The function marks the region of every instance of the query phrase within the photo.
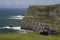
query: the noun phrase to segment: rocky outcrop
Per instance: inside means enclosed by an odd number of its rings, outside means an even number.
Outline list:
[[[40,29],[42,27],[41,24],[46,25],[49,27],[50,27],[54,26],[57,21],[56,21],[60,14],[60,7],[54,6],[30,6],[25,14],[25,18],[23,19],[21,23],[22,23],[21,26],[22,29],[31,30],[35,31],[39,31],[39,27]],[[54,25],[53,26],[53,24],[54,24]],[[43,28],[44,28],[45,27],[43,27]]]

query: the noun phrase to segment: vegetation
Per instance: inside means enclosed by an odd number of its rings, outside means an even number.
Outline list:
[[[60,8],[60,4],[56,4],[52,5],[42,5],[38,6],[34,5],[35,6],[30,6],[29,9],[33,9],[37,8],[44,9],[47,7],[52,6],[56,6],[54,7]]]
[[[32,33],[0,33],[0,40],[60,40],[60,34],[58,32],[58,35],[52,35],[44,36],[34,32]]]
[[[56,18],[51,17],[47,19],[47,18],[42,19],[38,18],[36,18],[33,16],[29,16],[25,17],[24,21],[25,19],[28,20],[33,20],[37,22],[41,22],[39,23],[43,22],[41,23],[46,23],[53,24],[56,20],[56,23],[59,23],[60,25],[59,21],[60,23],[60,20],[54,19]]]

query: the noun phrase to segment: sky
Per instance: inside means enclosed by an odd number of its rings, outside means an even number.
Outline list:
[[[60,5],[60,0],[0,0],[0,8],[25,8],[31,5],[45,5],[54,4],[58,4],[59,3]]]

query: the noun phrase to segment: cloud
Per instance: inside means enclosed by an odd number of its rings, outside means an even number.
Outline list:
[[[0,0],[0,6],[2,7],[6,7],[4,6],[9,7],[23,7],[33,5],[44,5],[55,4],[60,3],[60,0]]]
[[[18,0],[17,2],[16,0],[16,4],[19,4]]]
[[[7,2],[4,4],[13,4],[11,2]]]

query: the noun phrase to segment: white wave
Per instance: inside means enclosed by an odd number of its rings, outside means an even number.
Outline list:
[[[21,33],[33,32],[35,31],[33,31],[21,29],[21,26],[16,27],[12,27],[6,26],[4,27],[0,27],[0,29],[10,29],[19,31]]]
[[[12,16],[7,19],[23,19],[25,17],[21,15],[15,15],[17,16]]]
[[[4,28],[9,29],[17,30],[21,30],[21,29],[20,25],[19,27],[13,27],[5,26],[7,27],[3,27],[2,29],[6,29]]]

